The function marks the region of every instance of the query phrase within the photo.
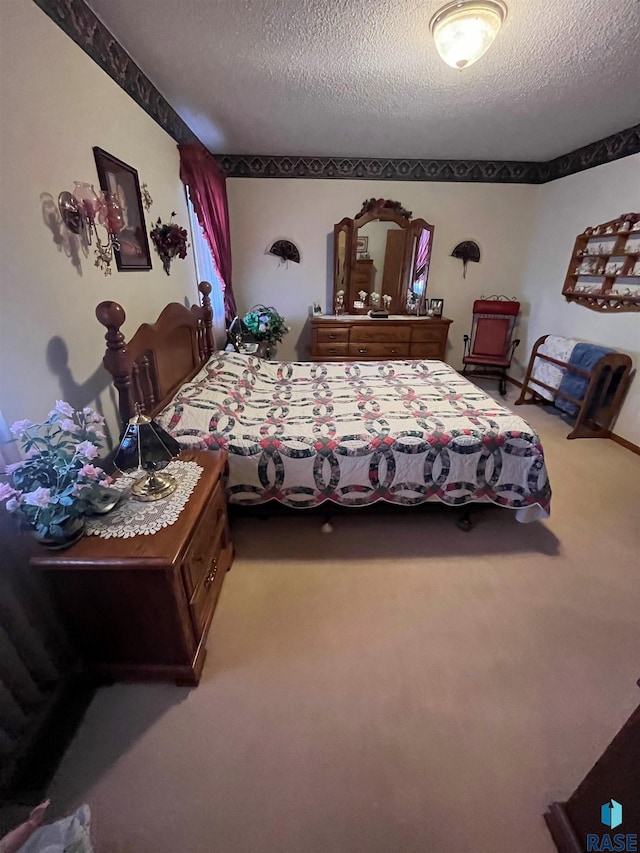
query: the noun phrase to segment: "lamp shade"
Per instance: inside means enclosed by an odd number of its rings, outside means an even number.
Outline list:
[[[172,493],[176,487],[174,479],[170,476],[159,474],[180,451],[180,446],[177,441],[150,418],[139,411],[129,422],[124,432],[113,462],[120,471],[127,472],[139,470],[148,474],[133,485],[132,490],[134,497],[145,501],[157,500]]]
[[[443,60],[452,67],[460,69],[465,68],[477,61],[488,49],[494,40],[507,14],[507,8],[503,0],[455,0],[441,8],[431,20],[430,27],[438,52]]]

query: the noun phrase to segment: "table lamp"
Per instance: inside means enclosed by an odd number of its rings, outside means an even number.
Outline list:
[[[176,440],[150,418],[141,412],[139,404],[136,404],[136,414],[129,420],[114,459],[115,466],[122,472],[140,471],[145,473],[131,487],[133,497],[142,501],[155,501],[166,497],[175,491],[177,484],[175,478],[161,471],[180,451],[180,446]]]

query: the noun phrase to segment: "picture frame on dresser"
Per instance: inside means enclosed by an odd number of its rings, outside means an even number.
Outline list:
[[[432,298],[429,302],[429,309],[434,317],[441,318],[443,314],[444,302],[443,298]]]

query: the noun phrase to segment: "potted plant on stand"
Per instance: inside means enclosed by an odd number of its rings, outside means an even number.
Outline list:
[[[64,547],[81,537],[84,531],[84,516],[92,507],[91,495],[97,485],[106,486],[111,482],[103,470],[92,463],[99,453],[99,445],[104,436],[102,428],[105,419],[88,406],[78,413],[66,402],[59,400],[42,425],[21,419],[12,425],[11,430],[21,443],[24,459],[6,467],[13,483],[0,483],[0,500],[4,500],[8,511],[16,514],[26,527],[30,528],[41,543],[51,547]]]
[[[274,358],[277,350],[277,343],[281,342],[284,336],[290,329],[285,323],[284,319],[275,308],[262,305],[257,305],[244,315],[243,321],[255,341],[265,344],[260,349],[260,354],[267,359]]]

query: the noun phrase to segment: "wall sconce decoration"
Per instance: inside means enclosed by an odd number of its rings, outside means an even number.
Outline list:
[[[58,208],[63,221],[68,230],[77,235],[84,235],[90,246],[95,239],[95,265],[106,275],[110,275],[114,250],[119,251],[120,247],[118,236],[124,226],[124,214],[117,196],[109,192],[96,192],[93,184],[75,180],[73,192],[63,191],[58,195]],[[99,236],[96,221],[107,231],[107,239],[104,243]]]
[[[507,8],[503,0],[453,0],[438,10],[431,20],[430,29],[438,52],[445,63],[460,70],[469,66],[478,60],[490,47],[497,35],[507,15]]]
[[[288,261],[300,264],[300,252],[296,245],[291,241],[285,239],[281,239],[274,242],[267,251],[268,254],[274,255],[280,259],[280,263],[288,265]]]
[[[122,472],[140,471],[143,475],[130,487],[133,497],[142,501],[155,501],[168,496],[174,492],[177,486],[175,478],[161,472],[180,451],[179,443],[150,418],[141,412],[140,405],[136,403],[136,414],[129,420],[114,459],[115,466]]]
[[[473,241],[468,240],[468,241],[459,242],[451,252],[451,256],[463,260],[463,278],[466,278],[467,263],[472,262],[479,263],[481,256],[479,245]]]

